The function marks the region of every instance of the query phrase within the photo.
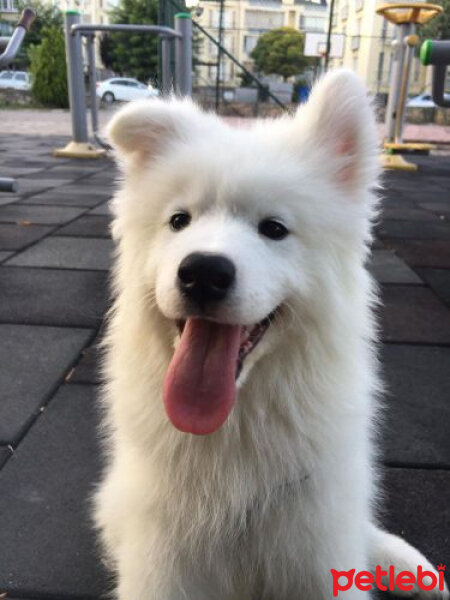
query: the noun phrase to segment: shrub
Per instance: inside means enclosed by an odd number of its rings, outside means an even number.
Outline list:
[[[31,47],[29,53],[31,63],[30,66],[33,82],[32,87],[32,93],[36,101],[45,106],[51,107],[64,108],[68,108],[67,69],[66,64],[64,35],[62,29],[56,26],[51,26],[43,30],[42,41],[40,45]]]

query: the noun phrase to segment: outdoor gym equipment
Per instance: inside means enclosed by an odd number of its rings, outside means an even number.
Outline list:
[[[175,15],[175,29],[163,26],[122,24],[109,25],[99,24],[89,25],[81,24],[81,16],[78,11],[70,10],[65,13],[65,28],[66,52],[69,99],[72,123],[72,140],[65,148],[54,150],[54,156],[78,158],[97,158],[105,155],[105,150],[93,146],[88,139],[82,44],[82,36],[87,37],[87,55],[90,78],[90,104],[92,119],[92,127],[95,139],[103,145],[98,136],[98,123],[96,89],[95,44],[95,34],[99,31],[155,34],[161,37],[162,79],[161,86],[163,95],[170,93],[173,84],[175,93],[182,96],[192,95],[192,21],[190,13],[179,13]],[[175,75],[174,82],[171,81],[170,63],[170,40],[175,42]]]
[[[432,97],[435,103],[440,106],[450,108],[450,94],[445,94],[445,84],[447,67],[450,63],[450,41],[437,41],[427,40],[421,45],[420,57],[421,61],[424,66],[433,65]]]
[[[11,64],[15,58],[21,46],[25,36],[36,16],[34,11],[27,7],[22,13],[20,18],[10,38],[0,38],[0,50],[4,50],[0,57],[0,69],[1,69]],[[17,187],[15,179],[9,178],[0,178],[0,192],[17,192]]]
[[[386,113],[386,136],[384,145],[385,151],[381,156],[382,164],[386,168],[416,171],[418,166],[408,162],[397,152],[406,151],[426,151],[434,148],[429,144],[403,143],[403,130],[406,104],[408,95],[409,79],[414,49],[419,43],[419,39],[416,33],[416,26],[426,23],[442,12],[442,6],[420,2],[399,2],[390,4],[384,4],[377,8],[376,12],[392,23],[396,25],[396,37],[393,43],[393,64],[388,102]]]

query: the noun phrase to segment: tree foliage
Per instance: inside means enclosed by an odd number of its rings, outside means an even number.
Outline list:
[[[32,93],[37,102],[49,107],[68,108],[67,70],[66,65],[64,33],[60,26],[53,26],[42,29],[42,40],[39,45],[31,47],[29,53],[31,60],[30,70],[33,78]]]
[[[433,3],[441,5],[443,9],[442,13],[420,28],[420,35],[422,39],[434,39],[439,40],[446,39],[450,39],[450,0],[433,0]]]
[[[100,47],[102,60],[105,66],[122,75],[135,77],[145,83],[156,75],[158,63],[158,43],[156,35],[140,33],[114,33],[103,36]],[[110,13],[111,24],[158,24],[158,0],[120,0],[119,4]]]
[[[283,28],[274,29],[260,36],[256,45],[251,53],[251,57],[254,61],[256,70],[267,75],[270,74],[277,74],[282,76],[285,80],[291,76],[300,74],[310,63],[310,59],[304,56],[304,35],[296,29],[288,27],[281,27]]]
[[[20,52],[15,61],[14,66],[18,69],[27,69],[30,63],[29,49],[34,46],[38,46],[42,42],[44,29],[51,27],[58,27],[62,29],[63,25],[63,16],[61,11],[55,6],[50,3],[43,0],[18,0],[18,8],[20,12],[25,8],[30,7],[36,12],[36,17],[30,29],[25,36]]]

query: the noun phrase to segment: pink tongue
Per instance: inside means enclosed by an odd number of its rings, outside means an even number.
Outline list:
[[[236,394],[235,379],[240,342],[241,327],[220,324],[202,319],[187,319],[180,342],[172,359],[165,377],[163,389],[164,404],[168,416],[173,425],[181,431],[199,435],[209,434],[217,430],[226,420],[233,406]]]

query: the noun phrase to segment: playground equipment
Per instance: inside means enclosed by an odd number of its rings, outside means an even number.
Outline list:
[[[419,39],[416,33],[416,26],[426,23],[442,12],[442,6],[420,2],[400,2],[390,4],[384,4],[377,8],[376,12],[397,26],[395,39],[393,43],[394,57],[388,103],[386,113],[386,137],[384,145],[385,151],[381,157],[382,163],[385,168],[415,171],[418,167],[404,159],[398,152],[407,151],[426,151],[434,148],[431,144],[403,143],[403,131],[406,103],[408,95],[409,78],[414,49],[419,43]]]
[[[0,56],[0,69],[1,69],[11,64],[16,56],[21,46],[25,36],[36,16],[34,11],[27,7],[22,13],[20,18],[10,38],[0,38],[0,50],[4,50]],[[0,178],[0,192],[17,192],[17,187],[15,179],[9,178]]]
[[[450,63],[450,41],[437,41],[427,40],[421,45],[420,57],[421,61],[424,66],[433,65],[432,97],[435,103],[440,106],[450,108],[450,94],[445,94],[445,84],[447,67]]]
[[[175,28],[152,25],[137,25],[125,24],[105,25],[101,24],[91,25],[81,24],[81,16],[78,11],[70,10],[65,13],[66,52],[70,108],[72,121],[72,141],[64,148],[55,150],[53,155],[61,157],[84,158],[97,158],[105,155],[105,150],[89,144],[86,111],[86,100],[83,63],[82,36],[87,37],[87,55],[90,78],[90,105],[94,138],[103,145],[98,136],[98,123],[96,89],[95,46],[95,34],[99,31],[140,33],[145,34],[156,34],[161,38],[162,86],[162,94],[168,94],[174,86],[174,93],[184,96],[191,95],[192,91],[192,22],[190,13],[176,13],[175,18]],[[170,41],[175,41],[175,79],[171,82],[170,61]]]

